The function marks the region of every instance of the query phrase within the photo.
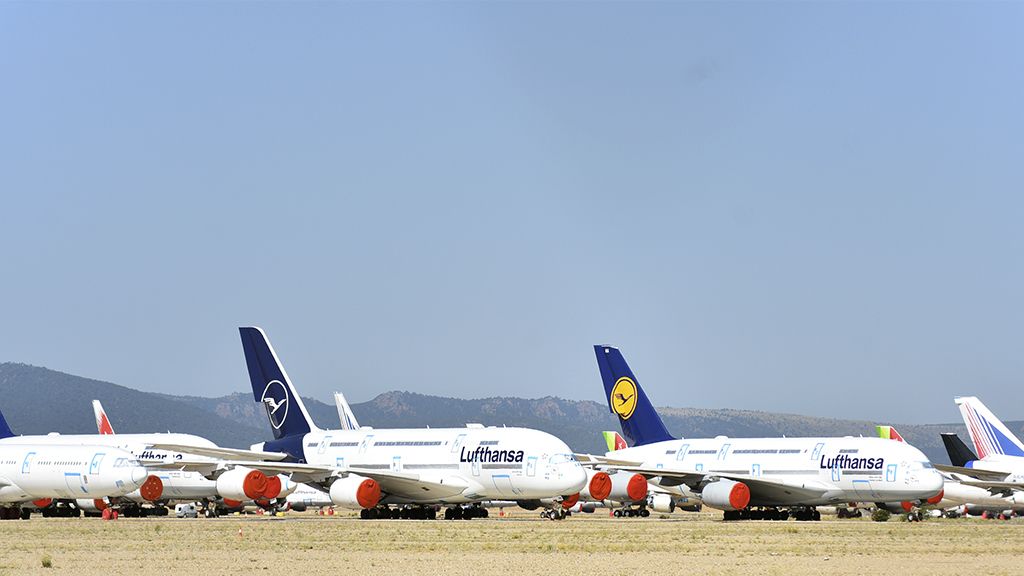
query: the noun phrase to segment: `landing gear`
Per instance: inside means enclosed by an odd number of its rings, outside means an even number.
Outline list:
[[[613,516],[618,518],[621,517],[639,517],[646,518],[650,516],[650,512],[645,506],[640,508],[626,508],[615,510],[613,512]]]
[[[562,520],[566,517],[567,513],[565,509],[559,507],[557,508],[547,509],[542,511],[539,515],[543,518],[546,518],[552,520]]]
[[[409,506],[392,508],[388,506],[379,506],[375,508],[360,510],[360,518],[364,520],[375,520],[379,519],[388,520],[392,519],[415,520],[435,520],[437,517],[437,508],[430,506]],[[453,510],[450,507],[445,514],[445,519],[451,519],[448,514]]]
[[[5,507],[0,509],[0,520],[13,520],[21,518],[22,514],[22,509],[19,507]]]
[[[787,521],[791,515],[798,521],[813,520],[820,520],[820,513],[816,510],[812,508],[796,509],[792,510],[773,508],[775,507],[767,507],[763,508],[748,508],[741,510],[723,511],[723,521],[754,520],[781,521]]]

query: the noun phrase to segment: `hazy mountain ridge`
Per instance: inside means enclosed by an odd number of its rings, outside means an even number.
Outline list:
[[[103,403],[116,431],[123,433],[165,431],[193,433],[225,446],[243,447],[272,438],[264,412],[248,391],[212,398],[158,394],[24,364],[4,363],[0,365],[0,407],[15,432],[24,434],[67,433],[94,433],[96,429],[89,400],[98,397]],[[618,430],[618,423],[603,403],[548,397],[533,399],[494,397],[479,399],[447,398],[393,390],[379,395],[372,400],[351,406],[361,425],[377,427],[458,427],[475,422],[490,426],[515,426],[542,429],[564,439],[575,451],[597,453],[605,452],[601,430]],[[658,409],[671,433],[681,437],[821,436],[873,436],[875,422],[742,410],[662,407]],[[937,462],[949,462],[938,433],[955,432],[967,439],[963,424],[895,425],[903,436]],[[312,398],[302,399],[316,424],[324,428],[338,427],[336,406]],[[1018,436],[1023,436],[1024,422],[1005,422]]]

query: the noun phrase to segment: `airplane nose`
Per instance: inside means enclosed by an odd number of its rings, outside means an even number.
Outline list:
[[[131,468],[131,481],[136,487],[140,486],[145,482],[149,475],[149,474],[146,468],[141,466],[136,466]]]
[[[573,467],[565,476],[570,485],[568,489],[572,494],[580,491],[586,486],[587,480],[587,474],[584,468],[574,461],[568,464]]]

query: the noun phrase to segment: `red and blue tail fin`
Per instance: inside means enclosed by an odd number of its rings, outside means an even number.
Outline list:
[[[674,439],[669,433],[618,349],[610,346],[598,345],[594,347],[610,410],[618,416],[623,435],[634,447]]]
[[[969,434],[979,457],[983,459],[987,456],[996,455],[1024,456],[1024,444],[976,397],[959,397],[954,400],[959,407]]]
[[[255,401],[264,405],[275,439],[279,440],[286,437],[301,436],[317,429],[285,371],[263,330],[257,327],[239,327],[240,334]]]
[[[105,412],[99,400],[94,399],[92,403],[98,431],[100,435],[114,435],[114,432]]]

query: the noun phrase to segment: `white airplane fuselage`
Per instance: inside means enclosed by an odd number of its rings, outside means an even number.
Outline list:
[[[319,465],[360,468],[418,475],[422,480],[455,485],[463,488],[458,494],[440,499],[419,500],[388,495],[382,503],[433,503],[454,504],[485,500],[531,500],[576,494],[582,489],[587,475],[566,444],[552,435],[536,430],[517,428],[471,426],[466,428],[320,430],[304,434],[302,445],[306,462]]]
[[[43,445],[78,445],[107,446],[126,451],[144,464],[171,462],[181,459],[185,456],[178,452],[150,449],[152,444],[178,444],[208,447],[215,447],[214,443],[201,437],[188,434],[166,433],[146,434],[87,434],[16,436],[0,440],[0,445],[33,443]],[[213,499],[217,497],[216,482],[208,479],[198,472],[181,471],[155,470],[149,473],[160,478],[163,484],[163,494],[160,500],[193,500],[206,498]],[[141,496],[136,493],[126,495],[130,500],[141,501]],[[197,457],[188,456],[191,460]]]
[[[148,477],[148,472],[131,453],[109,446],[42,444],[23,443],[19,444],[5,443],[0,445],[0,503],[18,503],[45,498],[74,499],[98,499],[106,497],[120,497],[137,490]]]
[[[943,487],[943,478],[932,466],[924,454],[908,444],[872,437],[820,438],[755,438],[749,439],[720,437],[712,439],[684,439],[664,441],[607,453],[608,458],[626,461],[643,462],[645,467],[697,472],[710,475],[716,472],[732,475],[744,475],[822,490],[822,495],[816,499],[778,497],[778,501],[766,501],[751,497],[750,506],[824,505],[858,501],[914,501],[933,497]]]

